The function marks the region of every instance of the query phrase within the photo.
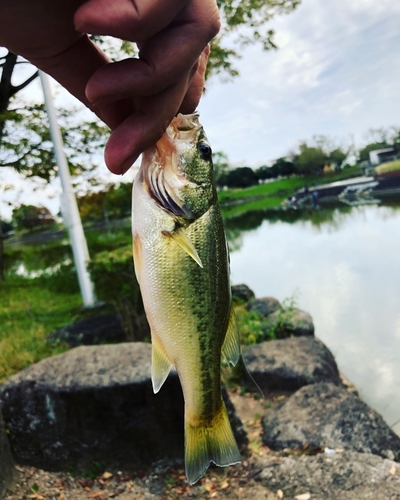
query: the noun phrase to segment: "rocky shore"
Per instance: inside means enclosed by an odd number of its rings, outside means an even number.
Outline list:
[[[0,497],[9,500],[31,499],[68,500],[117,498],[122,500],[191,498],[332,500],[381,499],[400,500],[400,439],[376,412],[365,404],[341,376],[333,356],[325,345],[314,336],[314,326],[310,314],[295,308],[285,312],[282,305],[273,297],[257,299],[245,285],[240,285],[232,289],[247,309],[261,315],[264,327],[287,331],[287,338],[255,344],[242,350],[249,376],[241,385],[228,384],[224,394],[233,428],[243,456],[243,463],[224,469],[211,467],[204,478],[191,488],[185,480],[183,465],[183,399],[177,374],[172,372],[159,394],[152,394],[150,375],[151,345],[144,343],[129,343],[83,346],[44,360],[11,377],[0,389]],[[264,391],[265,399],[261,398],[252,380]]]

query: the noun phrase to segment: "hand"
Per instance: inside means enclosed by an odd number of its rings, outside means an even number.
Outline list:
[[[21,55],[54,78],[100,117],[113,131],[106,147],[105,156],[107,165],[112,172],[121,174],[127,171],[142,151],[154,144],[161,136],[172,119],[178,112],[189,113],[194,111],[202,94],[205,70],[209,49],[207,45],[219,30],[219,13],[214,0],[0,0],[0,44],[16,54]],[[137,43],[140,50],[138,59],[128,59],[111,64],[106,55],[88,38],[87,33],[109,35]]]

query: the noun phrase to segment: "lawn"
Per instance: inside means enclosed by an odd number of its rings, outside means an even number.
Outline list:
[[[45,340],[46,336],[56,329],[72,322],[75,315],[79,312],[81,305],[81,298],[79,293],[66,294],[53,292],[39,284],[35,284],[35,280],[28,280],[17,277],[9,277],[5,283],[0,283],[0,383],[4,382],[9,376],[46,357],[63,352],[69,348],[64,345],[50,346]]]

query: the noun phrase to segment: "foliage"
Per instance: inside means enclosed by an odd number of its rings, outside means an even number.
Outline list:
[[[212,158],[213,160],[213,167],[214,177],[215,181],[218,186],[223,186],[223,181],[228,171],[229,167],[228,157],[225,153],[221,152],[213,152]]]
[[[389,144],[385,142],[379,142],[377,143],[372,143],[367,145],[359,151],[358,156],[358,161],[369,161],[369,153],[372,151],[382,149],[389,147]]]
[[[328,158],[325,152],[319,147],[311,147],[306,144],[308,143],[301,143],[299,147],[300,153],[295,157],[294,161],[297,171],[302,174],[321,173],[324,167],[327,162]]]
[[[45,207],[38,207],[31,205],[21,205],[12,211],[12,222],[16,229],[21,230],[27,229],[31,230],[37,227],[43,228],[45,226],[52,225],[55,221],[50,211]]]
[[[268,317],[264,317],[255,311],[249,311],[242,305],[235,308],[242,344],[247,346],[271,340],[287,338],[291,336],[292,328],[291,318],[292,318],[296,304],[295,296],[284,300],[277,313],[273,314],[273,320]]]
[[[220,33],[211,43],[211,49],[207,71],[207,77],[217,73],[233,77],[240,74],[234,64],[234,60],[240,59],[240,52],[231,46],[242,48],[250,44],[259,43],[265,51],[278,48],[274,41],[274,31],[268,26],[268,22],[276,15],[290,13],[300,4],[300,0],[216,0],[221,13],[222,27]],[[230,48],[225,47],[224,42],[227,38],[231,41]]]
[[[131,341],[144,340],[149,337],[149,331],[144,314],[143,304],[138,283],[134,271],[132,252],[131,245],[109,252],[103,252],[95,256],[90,263],[89,268],[95,287],[98,298],[111,304],[115,307],[127,336],[127,339]]]
[[[118,187],[113,184],[100,191],[93,193],[89,193],[77,199],[79,209],[81,217],[84,222],[90,221],[101,220],[111,218],[121,218],[130,214],[131,210],[131,203],[132,183],[121,183]]]
[[[222,183],[228,187],[233,188],[246,188],[258,184],[258,177],[256,173],[249,167],[239,167],[231,170],[220,179],[220,183]]]

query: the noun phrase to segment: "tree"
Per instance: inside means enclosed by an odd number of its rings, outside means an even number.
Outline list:
[[[232,188],[244,188],[252,186],[258,184],[258,177],[256,173],[249,167],[240,167],[230,171],[229,172],[226,177],[225,181],[225,185]]]
[[[295,157],[294,162],[297,171],[302,174],[321,173],[327,161],[327,156],[325,152],[319,147],[310,147],[305,142],[300,144],[299,148],[301,152]]]
[[[228,157],[225,153],[221,152],[214,152],[212,156],[213,162],[214,179],[217,185],[223,187],[229,168],[229,164]]]
[[[49,210],[45,207],[38,207],[31,205],[23,205],[13,210],[12,215],[12,222],[16,229],[20,230],[27,229],[31,230],[37,227],[43,228],[44,226],[53,224],[55,221],[52,215]]]
[[[278,159],[277,159],[271,168],[276,175],[274,176],[287,176],[292,174],[295,173],[295,167],[294,163],[290,161],[283,157]]]

